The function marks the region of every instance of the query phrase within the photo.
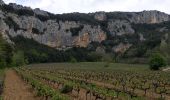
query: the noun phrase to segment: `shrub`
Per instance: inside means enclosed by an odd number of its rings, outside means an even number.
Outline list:
[[[76,58],[72,57],[71,58],[70,62],[72,63],[76,63],[77,62]]]
[[[18,51],[13,55],[12,60],[12,64],[14,67],[23,66],[25,63],[24,53],[22,51]]]
[[[157,53],[155,54],[153,54],[150,59],[149,63],[151,71],[152,70],[158,70],[162,67],[165,67],[166,65],[166,61],[164,57]]]
[[[12,53],[13,49],[11,45],[6,42],[3,38],[1,34],[0,35],[0,68],[4,68],[5,67],[10,66],[12,60],[12,56],[13,54]]]
[[[5,60],[0,58],[0,69],[3,69],[6,65],[6,61]]]
[[[61,93],[68,93],[72,91],[73,87],[74,86],[68,85],[66,83],[66,86],[65,84],[61,90],[60,89]]]

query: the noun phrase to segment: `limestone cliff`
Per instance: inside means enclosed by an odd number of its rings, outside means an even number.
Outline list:
[[[170,16],[169,15],[162,12],[156,11],[131,12],[112,12],[108,13],[104,12],[100,12],[85,14],[77,13],[58,15],[52,14],[48,12],[40,10],[41,9],[32,9],[29,7],[23,7],[23,6],[11,3],[12,4],[7,5],[1,0],[0,1],[0,31],[4,38],[8,41],[12,43],[10,39],[10,37],[22,36],[26,38],[33,39],[38,42],[45,45],[58,49],[65,49],[70,48],[75,46],[78,47],[86,47],[92,42],[96,42],[100,43],[108,38],[109,38],[110,35],[114,37],[115,36],[130,35],[135,34],[135,31],[132,26],[132,23],[146,23],[148,24],[159,23],[170,20]],[[117,46],[113,47],[113,51],[118,52],[125,52],[126,50],[127,49],[131,47],[131,44],[123,44],[121,43]],[[140,35],[140,39],[139,40],[143,41],[145,40],[143,36],[144,35]]]

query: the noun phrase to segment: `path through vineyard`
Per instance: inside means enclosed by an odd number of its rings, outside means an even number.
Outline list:
[[[30,86],[25,83],[17,74],[14,70],[8,70],[6,73],[5,81],[4,92],[3,94],[4,100],[41,100],[37,97],[36,97],[34,93],[33,92],[33,91]]]

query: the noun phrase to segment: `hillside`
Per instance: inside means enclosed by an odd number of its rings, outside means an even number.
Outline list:
[[[139,63],[146,63],[148,58],[152,52],[161,52],[164,56],[165,54],[167,59],[170,59],[169,54],[169,48],[170,21],[170,15],[162,12],[156,11],[129,12],[98,12],[85,14],[85,13],[54,14],[38,9],[33,9],[12,3],[8,5],[4,3],[0,0],[0,32],[4,38],[18,50],[24,51],[25,57],[29,63],[42,62],[57,62],[70,61],[74,59],[78,61],[107,61],[114,60],[118,62]]]

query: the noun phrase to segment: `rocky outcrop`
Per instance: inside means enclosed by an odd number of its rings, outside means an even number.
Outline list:
[[[48,46],[56,48],[67,48],[75,46],[83,47],[87,47],[89,43],[93,41],[97,42],[101,42],[106,39],[106,34],[105,32],[101,30],[100,26],[94,26],[78,23],[80,22],[68,21],[64,21],[66,22],[60,21],[58,22],[54,20],[49,20],[45,22],[40,21],[38,18],[31,16],[19,16],[15,14],[9,13],[4,16],[10,18],[17,26],[18,24],[18,29],[15,31],[12,26],[12,28],[8,28],[10,27],[2,20],[3,26],[2,27],[3,31],[6,31],[10,36],[15,37],[19,35],[23,36],[26,38],[34,39],[36,41],[42,44],[48,45]],[[83,29],[80,31],[79,31],[77,36],[72,36],[73,32],[72,34],[70,30],[72,28],[77,28],[83,25]]]
[[[106,12],[96,12],[94,16],[95,19],[99,21],[105,21],[107,18],[106,14],[104,13]]]
[[[126,44],[120,43],[120,44],[112,48],[114,52],[123,54],[125,51],[129,49],[132,45],[133,44]]]
[[[38,8],[37,8],[33,10],[35,14],[45,16],[49,16],[48,13],[48,12],[41,10]]]
[[[0,5],[1,5],[5,4],[3,0],[0,0]]]
[[[112,12],[108,13],[104,12],[99,12],[87,14],[82,14],[84,15],[78,14],[76,18],[74,14],[62,15],[55,15],[39,9],[34,9],[34,10],[29,7],[26,7],[12,3],[8,4],[10,5],[5,5],[3,1],[1,0],[0,1],[1,8],[0,11],[0,31],[4,38],[8,41],[13,42],[8,38],[11,37],[22,36],[26,38],[32,39],[40,43],[54,48],[61,49],[65,49],[70,48],[75,46],[78,47],[86,47],[92,42],[96,42],[100,43],[108,38],[108,34],[114,37],[114,36],[131,35],[135,34],[135,30],[132,27],[132,23],[146,23],[150,24],[163,22],[164,21],[168,21],[170,20],[170,16],[164,13],[157,11],[130,12]],[[116,52],[123,52],[131,46],[130,44],[123,44],[119,43],[121,44],[112,49]],[[144,41],[145,39],[141,33],[140,36],[140,41]],[[7,8],[9,9],[5,12],[4,10],[8,9]],[[30,13],[25,15],[24,16],[25,13]],[[83,16],[87,15],[87,18]],[[13,10],[8,11],[10,9],[9,8]],[[41,20],[44,19],[46,20]]]
[[[150,24],[164,22],[165,21],[169,21],[170,20],[170,16],[162,12],[156,11],[144,11],[139,13],[133,14],[133,17],[131,18],[131,22],[136,23],[146,23]]]
[[[134,12],[117,12],[107,13],[109,14],[105,13],[105,14],[109,16],[106,16],[110,18],[108,19],[113,19],[126,20],[130,22],[131,23],[145,23],[149,24],[160,23],[165,21],[169,21],[170,20],[170,16],[167,14],[166,13],[154,10],[152,10],[150,11]]]
[[[125,20],[118,20],[114,21],[109,21],[108,24],[108,29],[112,35],[119,35],[130,34],[134,34],[135,32],[132,28],[129,22]]]

